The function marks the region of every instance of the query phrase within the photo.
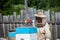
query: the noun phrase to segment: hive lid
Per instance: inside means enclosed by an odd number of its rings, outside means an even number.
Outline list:
[[[8,35],[8,37],[15,37],[15,32],[9,32]]]
[[[19,27],[21,28],[16,28],[16,34],[28,34],[37,33],[37,28],[35,27]]]

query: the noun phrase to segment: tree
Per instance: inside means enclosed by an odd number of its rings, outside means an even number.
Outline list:
[[[49,8],[49,1],[47,0],[29,0],[28,2],[28,6],[30,6],[34,7],[38,9],[42,9],[46,8],[47,5]]]
[[[4,16],[5,12],[8,13],[8,12],[12,6],[12,4],[13,0],[0,0],[0,11]]]
[[[27,4],[28,2],[28,7],[33,7],[39,9],[48,9],[55,8],[56,10],[56,6],[58,8],[57,11],[59,9],[60,11],[59,7],[60,9],[60,0],[28,0]],[[3,14],[9,14],[7,13],[11,14],[10,10],[11,11],[13,11],[12,6],[15,5],[21,4],[24,5],[24,1],[26,0],[0,0],[0,12]]]
[[[26,0],[14,0],[13,3],[15,5],[20,4],[24,4],[24,1]]]

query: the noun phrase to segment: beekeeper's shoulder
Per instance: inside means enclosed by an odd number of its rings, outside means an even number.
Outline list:
[[[50,28],[49,23],[48,25],[47,21],[44,27],[45,28]]]

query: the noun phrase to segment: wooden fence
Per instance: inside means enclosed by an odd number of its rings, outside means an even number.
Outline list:
[[[22,25],[21,25],[22,21],[24,21],[27,18],[33,19],[33,20],[36,19],[34,18],[34,14],[36,14],[38,11],[41,11],[44,12],[44,14],[47,16],[47,22],[50,23],[50,10],[47,11],[43,11],[43,10],[36,10],[36,9],[30,8],[28,9],[28,15],[25,10],[21,10],[21,15],[16,15],[16,12],[13,12],[13,15],[6,15],[4,16],[0,13],[0,35],[1,37],[7,37],[7,34],[9,32],[9,30],[13,30],[14,31],[15,28],[17,27],[21,27]],[[54,12],[54,11],[52,11],[52,28],[53,30],[52,30],[52,34],[55,34],[52,36],[53,37],[53,40],[55,40],[55,36],[57,36],[58,39],[60,38],[60,35],[59,34],[60,34],[60,31],[59,30],[60,30],[59,28],[60,28],[60,12]],[[55,22],[55,21],[57,21]],[[56,23],[56,24],[55,24]],[[55,26],[56,25],[56,26]]]

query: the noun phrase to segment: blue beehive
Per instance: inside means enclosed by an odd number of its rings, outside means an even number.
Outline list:
[[[33,27],[34,28],[30,27],[26,28],[28,27],[22,27],[20,28],[16,28],[16,34],[28,34],[37,33],[37,28]]]
[[[16,28],[16,40],[23,40],[21,39],[26,40],[37,40],[37,28],[35,27],[19,27],[21,28]]]
[[[16,35],[15,32],[9,32],[8,35],[9,39],[7,40],[15,40]]]
[[[9,32],[8,35],[8,37],[15,37],[16,33],[15,35],[15,32]]]

